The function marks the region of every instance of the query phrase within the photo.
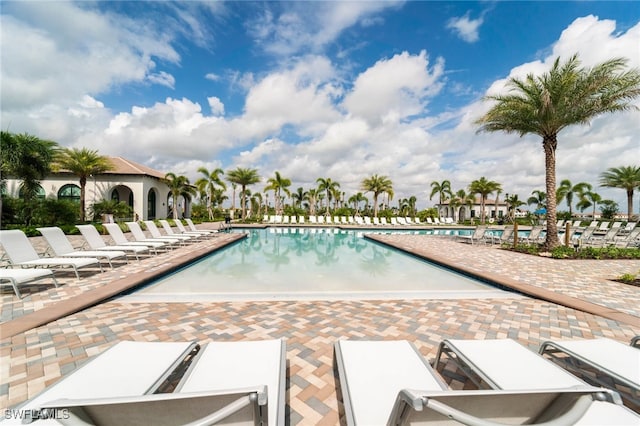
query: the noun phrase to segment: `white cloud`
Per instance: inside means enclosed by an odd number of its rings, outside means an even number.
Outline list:
[[[452,18],[448,21],[447,26],[448,29],[452,29],[456,35],[466,42],[473,43],[479,40],[479,27],[483,24],[484,20],[482,16],[476,19],[471,19],[468,11],[464,16]]]
[[[353,91],[346,96],[343,104],[346,110],[350,113],[364,118],[371,123],[387,120],[394,121],[400,120],[423,112],[427,104],[427,98],[438,93],[442,86],[441,78],[444,70],[444,62],[440,57],[430,69],[429,62],[426,52],[422,51],[419,55],[411,55],[405,52],[387,60],[382,60],[358,76],[355,81]]]
[[[267,7],[261,17],[246,23],[247,31],[266,52],[281,56],[296,55],[304,49],[318,53],[337,38],[344,30],[360,23],[367,26],[373,25],[377,21],[374,15],[386,9],[397,7],[403,3],[396,1],[374,2],[285,2],[285,10],[280,11]]]
[[[208,73],[205,75],[205,79],[213,81],[218,81],[222,78],[220,76],[214,73]]]
[[[207,98],[209,106],[213,115],[219,116],[220,115],[224,115],[224,105],[219,98],[215,97],[209,97]]]
[[[163,71],[157,73],[151,73],[147,76],[147,80],[152,83],[162,85],[172,89],[176,88],[175,87],[175,78],[170,74]]]

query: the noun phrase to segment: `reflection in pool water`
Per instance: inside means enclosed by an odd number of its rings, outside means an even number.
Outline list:
[[[153,283],[129,296],[127,300],[164,301],[215,300],[244,300],[336,299],[355,298],[360,299],[482,297],[515,297],[512,293],[502,291],[481,282],[363,238],[363,231],[314,228],[269,228],[244,230],[249,237]]]

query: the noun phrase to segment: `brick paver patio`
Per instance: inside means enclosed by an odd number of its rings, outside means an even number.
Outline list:
[[[414,342],[424,356],[434,358],[438,343],[444,338],[469,339],[512,338],[536,350],[542,341],[551,338],[589,338],[603,336],[627,343],[635,335],[640,334],[640,289],[610,281],[622,274],[640,272],[640,261],[560,261],[522,255],[494,248],[459,243],[440,237],[409,235],[377,236],[385,242],[424,256],[436,256],[451,263],[574,297],[626,314],[629,321],[617,321],[564,306],[529,297],[471,300],[296,301],[194,303],[126,303],[118,299],[112,299],[10,337],[2,336],[0,343],[0,408],[12,407],[29,398],[119,340],[158,341],[195,340],[202,344],[209,341],[284,338],[287,345],[287,396],[288,419],[292,425],[339,424],[342,407],[337,395],[333,361],[333,343],[339,339],[405,339]],[[2,326],[54,306],[61,306],[79,296],[128,276],[159,267],[188,252],[211,249],[227,242],[217,239],[118,267],[114,271],[83,275],[82,279],[63,278],[60,290],[47,285],[26,289],[24,299],[20,300],[8,290],[2,292]]]

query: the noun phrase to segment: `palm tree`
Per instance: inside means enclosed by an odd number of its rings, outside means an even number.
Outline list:
[[[514,194],[510,196],[507,195],[505,199],[505,203],[507,204],[508,216],[509,220],[512,221],[514,220],[515,212],[515,210],[519,208],[521,206],[526,204],[524,201],[520,200],[518,194]]]
[[[357,192],[357,193],[351,196],[348,200],[348,202],[353,204],[357,215],[359,212],[359,204],[362,202],[366,202],[367,198],[364,196],[362,192]]]
[[[501,189],[501,185],[494,181],[489,181],[484,177],[480,177],[482,178],[472,181],[469,186],[469,190],[471,194],[476,195],[476,194],[480,195],[481,219],[481,223],[484,224],[485,222],[485,205],[488,195]]]
[[[281,191],[285,193],[286,195],[290,195],[288,188],[291,184],[291,180],[287,178],[283,178],[277,170],[274,177],[267,179],[267,186],[263,189],[266,191],[272,190],[274,193],[275,206],[276,214],[282,214],[284,209],[283,202],[283,198],[281,195]]]
[[[494,218],[496,218],[498,217],[498,213],[499,197],[502,192],[502,188],[498,188],[495,192],[496,192],[496,195],[494,203]]]
[[[600,181],[600,185],[604,187],[618,188],[626,190],[627,200],[628,220],[631,220],[633,212],[633,196],[635,188],[640,188],[640,166],[623,166],[611,168],[601,174]]]
[[[101,174],[114,168],[108,157],[99,155],[97,150],[90,150],[86,148],[64,148],[56,160],[54,168],[66,170],[79,177],[80,189],[80,221],[85,222],[85,208],[86,186],[87,180],[89,176]]]
[[[392,189],[392,181],[386,176],[371,175],[372,176],[363,180],[361,184],[361,188],[366,192],[373,192],[374,217],[377,217],[378,211],[378,196],[383,193],[389,193]]]
[[[304,191],[304,187],[298,187],[296,191],[291,194],[291,196],[296,206],[299,208],[301,207],[304,201],[308,201],[309,197],[308,191]]]
[[[327,200],[326,211],[325,215],[329,215],[330,202],[331,202],[334,189],[339,188],[340,184],[338,182],[334,182],[331,178],[319,178],[315,181],[318,183],[318,191],[325,191]]]
[[[213,205],[214,199],[213,195],[216,189],[216,185],[220,187],[224,190],[226,190],[226,185],[220,177],[224,172],[221,168],[217,168],[211,171],[208,170],[204,167],[199,167],[198,172],[204,176],[196,180],[195,184],[198,190],[206,194],[206,206],[210,221],[213,219]]]
[[[535,204],[537,209],[547,209],[547,197],[546,192],[539,190],[533,190],[531,196],[527,200],[527,204],[530,205]]]
[[[32,202],[37,196],[40,189],[40,181],[50,173],[52,164],[59,150],[58,144],[52,141],[44,140],[28,134],[13,134],[2,130],[0,134],[0,189],[4,191],[6,184],[5,179],[9,176],[15,177],[21,181],[20,187],[22,195],[25,201],[25,212],[26,225],[29,225],[31,220]],[[0,200],[0,212],[2,209],[1,198]]]
[[[595,214],[597,205],[602,202],[602,198],[599,194],[589,191],[581,195],[581,197],[576,206],[582,211],[589,207],[593,206],[593,210],[592,217],[595,218]]]
[[[575,186],[567,178],[561,181],[560,185],[556,191],[556,202],[559,203],[564,199],[567,203],[569,210],[570,217],[574,216],[572,215],[573,196],[576,195],[580,198],[582,194],[592,190],[592,186],[588,183],[584,182],[577,183]]]
[[[316,212],[316,204],[318,200],[318,190],[313,188],[307,191],[308,200],[309,204],[309,214],[313,216],[315,216]]]
[[[433,181],[431,184],[432,190],[429,198],[430,200],[437,194],[439,198],[439,206],[441,207],[443,203],[447,198],[452,196],[451,184],[449,180],[443,180],[442,182]],[[440,208],[438,208],[438,217],[440,217]]]
[[[590,69],[580,67],[578,56],[574,55],[566,63],[561,63],[559,56],[555,61],[550,71],[539,76],[529,74],[525,79],[511,78],[507,84],[511,92],[504,95],[487,96],[486,99],[496,102],[489,111],[476,122],[480,125],[479,132],[502,131],[521,135],[535,134],[541,137],[545,156],[545,181],[547,194],[554,194],[556,187],[556,161],[557,137],[562,129],[575,124],[587,124],[595,117],[606,113],[638,109],[631,101],[640,95],[640,72],[635,69],[626,70],[627,60],[622,58],[613,59],[597,65]],[[547,210],[547,227],[545,248],[550,249],[559,245],[556,221],[556,197],[548,197]]]
[[[245,195],[245,191],[247,186],[252,185],[258,183],[261,179],[256,169],[244,168],[239,167],[235,169],[227,172],[227,180],[232,183],[241,186],[241,191],[242,219],[244,219],[246,210]]]
[[[189,179],[185,176],[179,176],[171,172],[170,172],[165,175],[164,181],[168,186],[172,199],[173,213],[172,215],[174,220],[178,220],[179,216],[178,201],[180,196],[184,197],[185,202],[191,201],[192,195],[194,195],[196,191],[194,187],[190,184]]]

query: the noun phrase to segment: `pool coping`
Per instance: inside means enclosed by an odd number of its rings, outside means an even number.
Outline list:
[[[190,247],[161,265],[150,265],[148,269],[111,281],[106,285],[92,289],[70,298],[44,307],[35,311],[0,324],[0,335],[2,339],[6,339],[72,314],[76,313],[119,295],[136,287],[141,286],[159,276],[166,274],[236,242],[248,236],[239,232],[236,236],[229,236],[227,241],[215,246]]]
[[[599,316],[616,321],[625,323],[636,327],[640,327],[640,318],[624,312],[573,297],[558,293],[554,291],[517,281],[508,277],[493,273],[481,272],[464,266],[459,264],[453,264],[448,260],[443,257],[429,253],[429,254],[407,249],[400,244],[385,240],[375,234],[367,234],[363,237],[376,242],[424,259],[426,260],[471,276],[484,281],[493,282],[499,285],[516,291],[522,294],[563,306]]]

